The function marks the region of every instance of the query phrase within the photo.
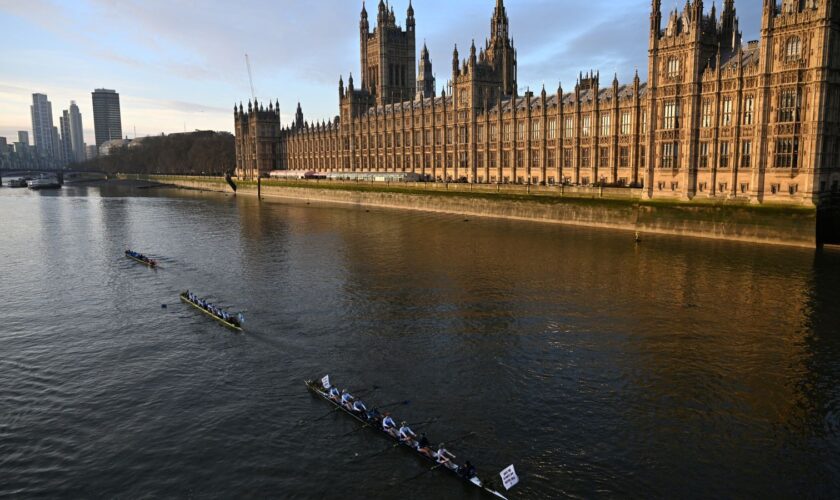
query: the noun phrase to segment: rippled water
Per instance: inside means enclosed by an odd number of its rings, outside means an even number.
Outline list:
[[[514,462],[522,479],[511,498],[604,497],[837,497],[840,493],[840,254],[651,235],[638,247],[626,233],[430,214],[273,202],[172,190],[150,191],[92,187],[40,193],[0,188],[0,497],[81,497],[480,498],[479,494],[444,474],[432,473],[404,483],[426,466],[401,450],[370,456],[390,445],[372,432],[351,432],[355,424],[342,414],[318,420],[330,407],[306,394],[302,380],[329,373],[335,382],[358,390],[379,386],[364,399],[381,403],[411,399],[397,414],[413,422],[443,417],[426,429],[433,441],[452,439],[474,429],[479,435],[451,447],[489,476]],[[247,334],[236,335],[178,302],[178,293],[187,287],[247,316]],[[161,270],[150,270],[122,257],[127,245],[160,259]]]

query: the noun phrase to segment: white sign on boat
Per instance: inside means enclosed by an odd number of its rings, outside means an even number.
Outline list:
[[[330,383],[329,375],[325,375],[321,380],[322,386],[326,389],[330,389],[331,386]]]
[[[510,465],[500,473],[505,489],[509,490],[519,482],[519,480],[515,470],[514,465]]]

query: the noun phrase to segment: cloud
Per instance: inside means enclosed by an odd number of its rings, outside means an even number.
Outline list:
[[[90,120],[89,92],[100,85],[120,90],[124,119],[154,131],[181,130],[184,122],[208,115],[208,122],[230,131],[229,105],[251,96],[244,54],[250,54],[256,91],[261,98],[278,97],[284,110],[301,101],[310,121],[334,116],[337,111],[337,76],[359,73],[359,12],[362,0],[244,0],[234,5],[227,1],[161,0],[0,0],[0,32],[18,31],[7,51],[20,56],[5,63],[0,95],[0,126],[11,122],[28,129],[30,93],[45,91],[54,103],[56,114],[71,98],[88,104],[82,111]],[[629,81],[636,66],[645,80],[650,0],[508,0],[506,4],[518,53],[520,85],[535,87],[544,82],[552,89],[560,79],[569,89],[580,70],[596,69],[609,78],[617,71],[622,82]],[[489,34],[493,2],[486,0],[414,0],[418,46],[427,40],[439,86],[449,79],[453,44],[458,43],[462,57],[466,57],[471,39],[480,45]],[[737,0],[742,26],[748,39],[757,37],[761,7],[760,2]],[[408,0],[392,0],[398,22],[403,22]],[[376,0],[367,1],[372,24],[374,25]]]

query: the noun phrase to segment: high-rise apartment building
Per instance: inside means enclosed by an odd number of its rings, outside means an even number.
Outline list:
[[[97,148],[108,141],[122,138],[121,115],[119,95],[115,90],[103,89],[96,89],[92,94],[95,135]]]
[[[82,116],[78,107],[75,101],[71,101],[69,109],[69,127],[71,148],[73,153],[72,161],[81,162],[86,159],[86,153],[84,139],[84,133],[82,121]]]
[[[46,95],[35,93],[33,96],[33,103],[31,107],[31,111],[34,145],[38,151],[39,156],[51,159],[60,159],[61,154],[59,145],[57,139],[58,134],[53,124],[52,109],[51,104]]]
[[[60,126],[59,124],[60,136],[59,142],[61,151],[61,156],[64,163],[69,163],[72,159],[72,146],[69,139],[70,138],[69,123],[69,112],[65,109],[59,118]]]
[[[26,131],[18,131],[18,142],[24,145],[29,146],[29,133]]]

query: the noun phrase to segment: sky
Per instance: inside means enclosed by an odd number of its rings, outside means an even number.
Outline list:
[[[123,133],[129,137],[207,129],[233,131],[233,104],[252,97],[244,54],[250,57],[256,96],[262,101],[279,99],[283,123],[289,123],[299,101],[308,121],[334,118],[338,111],[338,77],[359,74],[359,16],[362,0],[201,0],[0,0],[0,40],[4,49],[0,72],[0,137],[15,138],[19,129],[31,131],[31,93],[46,93],[52,103],[55,126],[62,111],[75,99],[82,113],[87,144],[94,144],[91,93],[95,88],[116,89],[121,95]],[[630,82],[637,67],[642,79],[646,80],[650,0],[505,0],[518,57],[520,89],[556,89],[559,82],[569,91],[581,71],[598,70],[607,83],[616,72],[621,82]],[[495,0],[413,0],[417,25],[417,52],[425,41],[429,47],[439,90],[450,77],[453,46],[457,43],[462,58],[467,56],[471,39],[482,45],[489,32]],[[759,38],[760,1],[735,1],[746,41]],[[399,24],[404,25],[408,0],[391,0]],[[367,7],[374,25],[377,0],[368,0]],[[678,2],[664,0],[663,9],[674,8]]]

